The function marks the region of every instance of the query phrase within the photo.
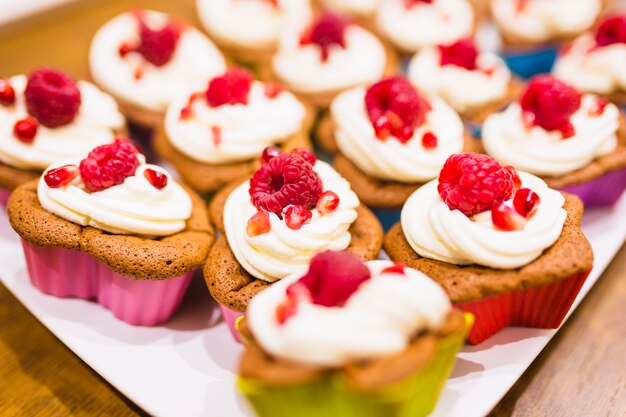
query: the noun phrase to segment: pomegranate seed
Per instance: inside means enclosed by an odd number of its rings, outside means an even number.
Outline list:
[[[558,130],[562,133],[563,139],[567,139],[573,137],[575,134],[575,129],[573,125],[570,121],[567,121],[562,124]]]
[[[505,166],[504,169],[508,171],[510,174],[514,183],[514,189],[517,190],[521,187],[522,183],[520,178],[516,170],[513,166]]]
[[[0,79],[0,104],[7,106],[12,105],[15,101],[15,92],[13,88],[8,79]]]
[[[397,262],[392,266],[388,267],[382,270],[381,273],[392,273],[403,274],[404,276],[404,270],[405,266],[403,263]]]
[[[572,42],[567,42],[569,43],[565,43],[559,51],[559,55],[562,56],[566,55],[573,49],[574,43]]]
[[[166,175],[161,172],[149,168],[144,171],[144,176],[152,186],[159,190],[163,189],[168,183],[168,179]]]
[[[298,230],[305,224],[309,223],[311,219],[312,215],[311,211],[300,205],[292,205],[286,208],[285,215],[285,222],[288,227],[293,230]]]
[[[221,143],[221,130],[219,126],[212,126],[211,129],[213,143],[217,148]]]
[[[310,290],[301,282],[295,282],[286,288],[286,298],[276,307],[276,319],[280,325],[284,324],[288,319],[297,313],[298,304],[303,301],[310,302],[312,301],[312,296]]]
[[[494,73],[496,69],[495,67],[490,67],[492,68],[484,68],[480,70],[486,75],[486,76],[491,77]]]
[[[38,124],[36,119],[28,115],[25,119],[18,120],[15,124],[13,129],[13,133],[16,138],[22,142],[29,144],[33,142],[37,131]]]
[[[518,191],[515,195],[513,202],[514,207],[517,212],[522,216],[528,219],[534,214],[540,201],[540,197],[533,191],[527,188],[523,188]]]
[[[523,12],[525,9],[527,5],[527,0],[516,0],[516,12],[519,13]]]
[[[535,116],[533,113],[524,111],[523,113],[522,120],[526,129],[530,129],[534,126]]]
[[[315,155],[313,153],[306,149],[302,148],[297,148],[292,150],[292,152],[299,155],[308,162],[312,165],[315,165],[317,159]]]
[[[297,281],[287,287],[286,292],[287,297],[291,298],[299,302],[305,301],[310,303],[312,300],[312,295],[310,290],[305,284],[300,281]]]
[[[495,227],[501,230],[508,231],[522,230],[526,222],[527,221],[512,208],[502,203],[501,204],[491,209],[491,213],[492,221]]]
[[[189,119],[194,115],[192,107],[194,101],[205,96],[205,94],[203,93],[195,93],[191,94],[185,107],[182,108],[180,114],[179,119],[182,120],[187,120]]]
[[[297,310],[297,303],[292,298],[286,297],[281,303],[277,305],[276,309],[275,314],[276,319],[279,325],[283,325],[288,319],[296,314]]]
[[[283,90],[282,86],[278,84],[271,82],[266,82],[265,85],[264,92],[265,96],[271,99],[273,99],[277,97]]]
[[[598,98],[595,102],[593,106],[589,109],[588,114],[590,116],[599,116],[603,114],[606,107],[609,103],[609,101],[603,98]]]
[[[139,67],[135,69],[134,74],[134,79],[137,80],[141,79],[143,76],[143,71],[141,67]]]
[[[317,203],[316,208],[320,214],[325,214],[330,213],[336,210],[338,206],[340,201],[338,195],[332,191],[328,190],[321,194],[319,198]]]
[[[128,53],[135,51],[136,49],[137,48],[133,47],[127,43],[123,43],[119,45],[118,52],[121,57],[125,57]]]
[[[248,236],[252,237],[260,235],[269,232],[271,229],[270,221],[268,212],[262,209],[261,209],[249,219],[246,226],[246,232]]]
[[[282,153],[282,152],[278,147],[274,147],[272,146],[270,147],[266,147],[263,151],[260,157],[260,161],[262,165],[263,164],[267,163],[272,159]]]
[[[436,135],[431,132],[428,132],[423,135],[422,140],[422,146],[427,149],[432,149],[436,148],[438,144],[438,140]]]
[[[44,180],[47,185],[51,188],[59,188],[67,185],[75,178],[79,175],[80,171],[77,165],[70,164],[49,170],[44,176]]]

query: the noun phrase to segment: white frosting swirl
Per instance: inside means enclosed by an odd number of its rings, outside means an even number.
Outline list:
[[[193,27],[185,26],[182,30],[174,53],[170,61],[159,67],[147,62],[138,52],[130,52],[123,58],[119,53],[120,45],[126,43],[133,45],[139,42],[138,24],[135,15],[130,11],[114,18],[101,27],[92,40],[89,57],[90,70],[95,81],[103,88],[117,97],[135,105],[157,112],[164,112],[170,101],[182,91],[200,90],[205,87],[206,80],[225,71],[225,62],[223,56],[210,40]],[[142,11],[145,21],[150,27],[161,27],[169,18],[164,13],[151,11]],[[141,69],[142,76],[138,79],[134,78],[136,69]]]
[[[450,44],[462,38],[470,36],[474,27],[474,13],[471,4],[466,0],[435,0],[431,3],[418,3],[406,9],[404,0],[383,0],[376,16],[376,23],[380,31],[395,44],[400,48],[406,51],[415,52],[423,47],[441,44]]]
[[[505,97],[508,91],[511,74],[503,60],[493,53],[481,52],[477,58],[477,69],[471,70],[454,65],[441,65],[441,54],[438,47],[426,47],[417,52],[410,62],[408,70],[408,76],[414,85],[421,90],[439,96],[448,102],[455,110],[462,112],[481,107]]]
[[[308,93],[319,93],[346,89],[358,85],[374,82],[382,76],[386,66],[386,55],[383,45],[373,34],[358,26],[352,24],[345,29],[345,48],[335,45],[331,46],[327,61],[322,61],[320,48],[317,44],[299,45],[299,31],[287,31],[281,39],[281,47],[273,59],[272,64],[275,72],[293,91]]]
[[[371,261],[366,263],[372,274],[372,278],[361,284],[343,307],[326,307],[306,302],[299,303],[297,313],[281,325],[277,322],[275,312],[277,307],[286,297],[286,288],[300,278],[301,274],[296,274],[276,283],[252,299],[246,317],[256,340],[267,351],[276,357],[301,363],[324,366],[338,367],[358,360],[378,358],[405,350],[415,334],[422,330],[436,330],[442,326],[451,308],[450,302],[442,287],[416,269],[404,268],[404,275],[393,273],[382,273],[383,269],[394,264],[388,261]]]
[[[584,31],[591,27],[599,15],[602,5],[602,0],[526,0],[521,8],[518,8],[518,2],[514,0],[492,0],[491,8],[493,16],[499,28],[507,37],[528,42],[540,42],[575,35]]]
[[[330,110],[335,126],[335,137],[341,152],[345,155],[365,173],[376,178],[409,183],[424,182],[436,177],[449,156],[462,151],[464,143],[463,124],[457,113],[438,97],[427,97],[432,109],[427,113],[425,122],[415,130],[412,138],[404,144],[392,136],[384,141],[377,138],[365,106],[364,100],[366,88],[360,87],[339,94],[332,103]],[[437,137],[437,148],[427,150],[422,144],[422,136],[429,131]]]
[[[564,174],[585,166],[595,159],[614,151],[617,146],[617,132],[619,125],[619,110],[614,104],[608,104],[601,115],[589,115],[590,110],[596,103],[597,97],[588,94],[583,96],[580,110],[572,115],[570,120],[575,130],[575,136],[563,140],[561,132],[555,131],[547,131],[538,125],[528,129],[523,122],[521,106],[517,102],[512,104],[503,112],[490,115],[483,125],[482,137],[487,153],[504,165],[512,165],[519,169],[538,175],[553,176]]]
[[[84,81],[78,81],[77,86],[81,94],[81,105],[73,121],[67,125],[51,128],[39,124],[33,143],[27,144],[17,139],[13,133],[13,127],[16,122],[28,116],[24,95],[28,78],[24,75],[10,77],[9,81],[15,92],[15,103],[10,106],[0,106],[0,161],[8,165],[22,169],[42,170],[58,160],[81,156],[89,152],[93,148],[113,141],[116,132],[124,127],[125,121],[112,97],[100,90],[92,84]]]
[[[321,0],[322,4],[328,9],[335,10],[347,15],[367,19],[373,17],[377,8],[380,4],[382,0]]]
[[[287,27],[294,25],[302,25],[311,18],[311,8],[308,0],[278,0],[277,5],[273,5],[270,0],[196,0],[199,18],[207,31],[216,37],[232,44],[260,50],[271,50],[277,46],[280,33]]]
[[[251,86],[247,104],[224,105],[216,107],[209,106],[204,98],[194,100],[191,108],[194,116],[189,119],[180,120],[180,112],[189,102],[189,94],[181,95],[172,102],[167,111],[165,121],[165,129],[170,142],[180,151],[192,158],[205,163],[216,164],[253,159],[259,155],[265,147],[282,142],[302,130],[305,113],[304,106],[289,92],[283,91],[274,98],[268,98],[265,94],[265,85],[255,80]],[[216,143],[212,139],[212,130],[216,126],[220,132],[220,142]]]
[[[38,199],[44,209],[69,221],[85,226],[92,226],[114,234],[132,234],[150,236],[167,236],[183,230],[186,226],[186,220],[191,216],[192,208],[191,198],[181,186],[175,182],[163,168],[145,163],[144,157],[140,155],[139,158],[141,162],[134,175],[125,179],[123,183],[101,191],[89,193],[85,190],[80,176],[66,187],[50,188],[41,176],[38,185]],[[145,169],[152,169],[168,176],[167,186],[160,190],[151,185],[144,176]],[[68,164],[79,165],[80,160],[68,160],[52,165],[48,170]]]
[[[620,91],[626,91],[626,44],[618,43],[596,48],[595,38],[590,34],[585,34],[574,41],[570,49],[558,57],[553,72],[555,76],[583,91],[601,94],[608,94]]]
[[[326,250],[344,250],[350,245],[351,235],[348,229],[357,217],[356,209],[360,204],[358,198],[350,188],[350,184],[327,164],[318,160],[314,167],[322,182],[324,190],[330,190],[336,193],[340,200],[339,205],[335,211],[322,215],[315,209],[311,210],[313,215],[309,223],[304,225],[298,230],[289,229],[285,222],[272,213],[269,214],[271,230],[267,233],[251,237],[246,234],[247,221],[258,211],[252,203],[248,190],[250,181],[245,182],[231,193],[226,202],[224,209],[224,224],[227,240],[237,260],[247,272],[256,278],[271,282],[281,279],[295,272],[306,270],[310,260],[316,253]]]
[[[491,220],[491,211],[489,210],[470,218],[458,210],[452,210],[442,201],[437,190],[438,180],[433,180],[419,189],[410,196],[401,213],[401,224],[405,237],[415,252],[421,256],[457,265],[475,264],[498,269],[512,269],[522,267],[537,258],[560,237],[567,213],[562,207],[565,200],[560,192],[550,189],[543,180],[530,174],[518,171],[523,188],[529,188],[541,197],[536,213],[526,223],[524,229],[516,231],[503,231],[496,229]],[[504,204],[512,205],[512,199]]]

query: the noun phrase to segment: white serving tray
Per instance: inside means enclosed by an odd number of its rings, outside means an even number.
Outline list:
[[[233,341],[201,278],[197,276],[180,312],[163,327],[151,328],[134,327],[114,319],[111,313],[97,304],[80,300],[59,299],[41,294],[29,284],[19,239],[10,227],[4,213],[0,213],[0,280],[47,328],[97,372],[149,414],[161,416],[190,416],[235,417],[253,415],[243,398],[236,393],[234,386],[236,365],[242,347]],[[486,415],[518,379],[555,334],[556,330],[508,328],[480,345],[463,349],[451,377],[448,381],[433,416],[476,417]],[[574,305],[578,304],[597,280],[626,239],[626,193],[614,208],[588,210],[584,217],[583,228],[593,247],[596,258],[594,268]]]

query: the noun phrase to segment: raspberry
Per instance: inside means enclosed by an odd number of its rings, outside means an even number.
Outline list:
[[[308,162],[313,166],[314,166],[317,160],[316,156],[310,151],[306,149],[302,148],[296,148],[291,151],[301,156]]]
[[[626,43],[626,14],[612,16],[606,19],[600,24],[596,32],[595,40],[597,45],[601,47],[619,43]]]
[[[249,91],[254,77],[249,71],[241,68],[231,68],[223,75],[213,78],[210,82],[206,94],[206,99],[210,106],[217,107],[226,104],[232,105],[237,104],[247,104]]]
[[[122,183],[127,177],[132,176],[139,165],[138,152],[134,145],[127,138],[118,138],[114,143],[97,147],[90,152],[86,158],[81,161],[79,166],[81,177],[87,189],[92,192],[100,191]]]
[[[530,80],[522,97],[520,103],[525,115],[530,121],[532,125],[537,125],[548,131],[556,130],[561,132],[564,138],[570,137],[575,134],[573,126],[569,119],[581,106],[581,98],[582,94],[570,86],[560,81],[549,75],[539,75],[534,77]]]
[[[431,108],[429,103],[422,97],[418,93],[406,78],[401,76],[395,76],[375,83],[366,91],[365,102],[367,112],[378,139],[385,140],[391,135],[398,139],[402,143],[406,143],[413,135],[414,129],[425,121],[426,114]]]
[[[283,210],[290,205],[299,205],[308,210],[313,209],[323,191],[322,182],[310,163],[297,153],[283,153],[274,157],[260,167],[251,178],[249,192],[252,202],[256,208],[275,213],[281,220]]]
[[[438,188],[439,195],[451,210],[457,209],[469,217],[491,209],[512,196],[514,189],[514,181],[510,171],[500,166],[496,160],[486,155],[473,153],[464,153],[450,156],[445,163],[440,173]]]
[[[477,69],[476,62],[478,55],[478,51],[471,39],[463,39],[449,45],[441,45],[438,47],[440,52],[440,66],[452,65],[464,68],[468,70],[473,70]]]
[[[29,75],[24,94],[27,110],[33,116],[44,126],[52,128],[68,124],[74,120],[81,104],[81,94],[74,80],[67,74],[54,70],[42,68],[34,71]]]
[[[315,44],[319,46],[321,51],[321,60],[325,62],[328,58],[330,49],[333,44],[345,49],[345,31],[349,23],[347,19],[339,15],[329,12],[325,12],[301,35],[300,42],[301,45]]]
[[[145,60],[156,66],[162,66],[170,61],[175,51],[178,40],[180,36],[181,29],[180,25],[170,21],[160,29],[152,29],[146,24],[141,12],[136,13],[138,22],[140,42],[135,50],[142,55]]]

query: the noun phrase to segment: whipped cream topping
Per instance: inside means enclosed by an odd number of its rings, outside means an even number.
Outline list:
[[[130,52],[123,57],[119,54],[119,46],[125,43],[132,45],[139,42],[138,24],[133,12],[128,12],[114,18],[101,27],[93,38],[90,49],[89,60],[91,73],[95,81],[104,89],[120,99],[137,106],[157,112],[164,112],[170,101],[182,91],[200,90],[205,87],[206,80],[225,71],[225,62],[221,53],[208,38],[191,26],[185,26],[182,30],[174,53],[170,61],[159,67],[147,62],[138,52]],[[142,11],[147,25],[157,28],[167,23],[168,16],[160,12]],[[142,74],[136,79],[136,71]]]
[[[316,253],[326,250],[342,250],[348,247],[351,240],[350,227],[357,217],[356,209],[360,203],[357,196],[350,188],[350,184],[327,164],[318,160],[313,169],[319,176],[323,185],[323,189],[335,192],[339,198],[339,205],[335,211],[322,215],[315,209],[312,210],[312,217],[309,223],[304,225],[298,230],[292,230],[275,214],[269,213],[271,230],[267,233],[251,237],[246,234],[247,221],[258,211],[252,203],[248,190],[250,181],[247,181],[233,191],[227,199],[224,209],[224,224],[227,240],[237,260],[247,272],[256,278],[271,282],[281,279],[293,273],[306,270],[310,260]]]
[[[217,107],[211,107],[203,97],[193,101],[191,108],[194,116],[188,119],[180,119],[181,110],[187,106],[190,95],[181,95],[174,100],[167,110],[165,121],[165,129],[170,142],[180,151],[188,156],[201,162],[216,164],[247,160],[255,158],[268,146],[281,143],[293,135],[301,131],[305,116],[305,108],[291,92],[283,91],[273,98],[265,96],[265,85],[255,80],[251,85],[247,104],[222,105]],[[217,142],[211,139],[215,128],[219,129],[220,140]]]
[[[483,125],[482,140],[488,154],[496,159],[503,165],[512,165],[519,169],[543,176],[555,176],[571,172],[588,164],[595,159],[614,151],[617,146],[617,132],[619,125],[619,110],[614,104],[608,104],[600,115],[591,114],[597,102],[597,97],[587,94],[582,97],[581,108],[570,117],[575,132],[574,136],[564,139],[559,131],[547,131],[539,126],[527,128],[524,122],[521,106],[517,102],[513,103],[503,112],[490,115]]]
[[[277,76],[294,91],[308,93],[328,92],[345,89],[359,85],[374,82],[382,76],[386,65],[386,55],[383,45],[373,34],[358,26],[352,24],[345,29],[345,48],[335,45],[331,46],[328,61],[322,61],[319,46],[315,44],[299,45],[301,28],[297,31],[287,31],[281,39],[281,47],[273,58],[272,65]]]
[[[597,46],[593,35],[585,34],[575,40],[569,49],[557,59],[553,72],[556,77],[583,91],[601,94],[608,94],[620,91],[626,91],[626,44],[617,43],[601,47]]]
[[[449,103],[456,111],[463,112],[481,107],[503,98],[507,95],[511,76],[510,71],[502,59],[493,53],[485,52],[480,52],[476,62],[477,69],[471,70],[455,65],[441,65],[441,54],[438,47],[425,47],[416,53],[410,62],[408,70],[408,77],[415,86],[421,90],[440,97]]]
[[[497,269],[512,269],[524,266],[537,258],[560,237],[567,214],[562,207],[565,200],[560,192],[550,189],[543,180],[530,174],[518,171],[522,184],[521,188],[529,188],[541,198],[535,214],[526,222],[524,229],[515,231],[500,231],[492,223],[490,210],[478,214],[471,219],[458,210],[451,210],[442,200],[437,190],[438,180],[434,180],[421,187],[410,196],[401,213],[401,224],[405,237],[415,252],[423,257],[458,265],[476,264]],[[504,203],[512,206],[512,199]]]
[[[459,39],[470,36],[474,27],[474,13],[471,4],[466,0],[435,0],[431,3],[418,3],[406,8],[404,0],[383,0],[376,16],[376,23],[380,31],[402,50],[414,52],[423,47],[441,44],[450,44]]]
[[[499,28],[507,38],[529,42],[540,42],[559,38],[572,36],[583,32],[592,26],[599,15],[602,5],[602,0],[526,0],[520,8],[517,0],[493,0],[491,6],[492,14]]]
[[[254,0],[250,1],[234,0],[197,0],[196,3],[200,19],[204,27],[218,38],[230,43],[260,50],[271,50],[277,46],[280,33],[287,27],[305,24],[311,17],[311,8],[308,0],[278,0],[275,6],[270,0]]]
[[[321,1],[325,8],[334,10],[347,15],[362,18],[371,18],[374,14],[381,1],[382,0],[323,0]]]
[[[424,182],[437,177],[448,156],[462,151],[464,143],[463,124],[457,113],[440,98],[433,96],[427,98],[432,108],[426,115],[425,123],[415,129],[412,139],[403,144],[394,137],[389,137],[385,141],[378,139],[368,115],[364,101],[366,90],[363,86],[339,94],[332,103],[330,110],[335,126],[335,137],[340,151],[365,173],[376,178],[409,183]],[[431,132],[437,137],[437,146],[432,149],[425,148],[422,143],[423,134]]]
[[[255,338],[264,349],[278,358],[314,365],[337,367],[356,361],[381,357],[402,351],[408,347],[413,336],[422,330],[436,330],[442,326],[451,308],[449,300],[441,287],[425,275],[414,269],[404,268],[404,274],[381,272],[394,264],[389,261],[371,261],[366,263],[372,274],[371,279],[362,283],[342,307],[326,307],[306,302],[299,303],[297,313],[282,325],[277,322],[275,315],[276,307],[285,299],[286,288],[300,278],[301,274],[295,274],[273,285],[251,300],[246,316]]]
[[[26,169],[43,170],[51,164],[61,159],[71,158],[84,155],[97,146],[113,142],[116,132],[123,128],[125,124],[124,118],[118,110],[117,105],[112,97],[100,90],[92,84],[84,81],[78,81],[77,86],[81,94],[82,103],[76,116],[72,122],[66,125],[52,128],[39,124],[34,141],[28,144],[21,141],[14,136],[13,127],[16,122],[28,116],[24,95],[28,79],[24,74],[9,78],[9,82],[15,91],[15,103],[10,106],[0,106],[0,161],[15,168]]]
[[[167,236],[183,230],[186,226],[186,220],[191,216],[192,208],[191,199],[184,189],[172,179],[168,172],[160,167],[145,163],[145,158],[141,155],[137,155],[141,162],[134,175],[125,179],[123,183],[101,191],[88,193],[85,189],[79,176],[66,187],[50,188],[41,176],[37,190],[39,202],[44,209],[71,222],[86,226],[91,226],[115,234],[131,234],[149,236]],[[162,173],[168,177],[167,185],[160,190],[151,185],[143,174],[146,169],[152,169]],[[81,159],[74,159],[55,163],[48,170],[69,164],[79,165]]]

